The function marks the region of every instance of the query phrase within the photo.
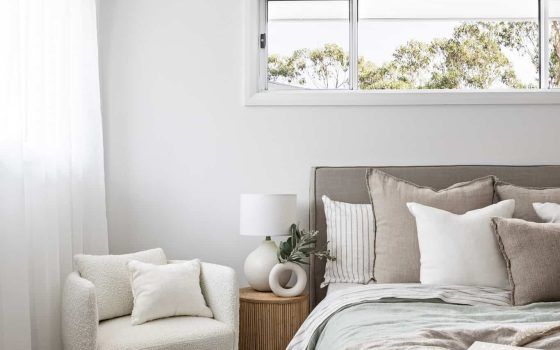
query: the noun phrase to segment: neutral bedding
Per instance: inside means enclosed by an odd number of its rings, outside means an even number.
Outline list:
[[[560,349],[560,303],[538,303],[514,308],[510,303],[510,291],[491,287],[457,286],[442,286],[415,284],[371,284],[329,291],[328,295],[313,311],[288,346],[288,350],[309,349],[325,350],[332,349],[383,349],[387,350],[428,349],[466,349],[477,341],[529,347],[540,349]]]
[[[363,286],[363,284],[351,283],[330,283],[328,286],[327,295],[329,295],[346,289],[359,287]]]
[[[556,257],[559,245],[557,237],[558,224],[534,224],[527,220],[552,222],[560,216],[560,167],[441,166],[428,167],[316,168],[311,179],[310,228],[320,231],[318,244],[327,244],[328,249],[335,249],[333,242],[351,242],[336,257],[337,275],[325,273],[325,263],[316,259],[312,261],[310,272],[313,277],[311,288],[312,305],[316,307],[289,344],[288,349],[383,349],[387,350],[428,349],[466,350],[476,341],[537,349],[560,349],[560,301],[557,283],[560,270]],[[354,211],[334,210],[320,198],[334,198],[349,209],[370,203],[374,219],[373,245],[360,243],[356,237],[371,237],[372,233],[359,224]],[[334,284],[341,282],[366,283],[365,278],[349,279],[344,272],[348,266],[355,277],[370,275],[369,267],[360,256],[373,256],[373,285]],[[551,213],[538,213],[546,208]],[[526,220],[518,222],[512,216]],[[508,210],[494,210],[503,206]]]

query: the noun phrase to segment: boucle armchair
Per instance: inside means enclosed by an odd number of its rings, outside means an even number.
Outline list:
[[[65,350],[208,350],[238,350],[238,314],[239,304],[237,278],[234,270],[228,267],[207,263],[201,263],[201,287],[207,303],[215,318],[193,317],[172,317],[153,321],[132,327],[130,316],[119,317],[99,322],[94,284],[74,272],[67,278],[63,293],[62,310],[63,343]]]

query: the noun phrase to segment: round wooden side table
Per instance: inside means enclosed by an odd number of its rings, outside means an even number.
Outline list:
[[[295,297],[287,298],[278,297],[269,292],[259,292],[249,288],[240,288],[240,329],[239,350],[284,350],[308,315],[309,311],[309,300],[307,294]]]

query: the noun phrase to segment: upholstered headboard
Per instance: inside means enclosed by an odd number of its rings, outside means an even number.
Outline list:
[[[321,198],[323,194],[334,200],[352,203],[369,203],[369,198],[366,186],[365,175],[368,168],[376,168],[395,176],[423,186],[427,186],[437,189],[445,188],[453,184],[488,175],[494,175],[504,181],[522,186],[539,187],[560,187],[560,165],[522,166],[511,166],[462,165],[458,166],[404,166],[376,167],[372,166],[354,167],[320,167],[312,168],[310,192],[310,228],[319,231],[319,245],[324,245],[326,241],[326,224],[323,205]],[[325,262],[317,259],[312,259],[310,269],[310,285],[311,308],[324,298],[327,288],[320,288],[325,268]]]

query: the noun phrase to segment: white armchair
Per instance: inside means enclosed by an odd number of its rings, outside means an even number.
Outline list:
[[[63,293],[62,311],[63,342],[65,350],[169,350],[237,350],[239,331],[239,304],[237,278],[234,270],[228,267],[201,262],[201,287],[207,303],[214,315],[213,319],[201,317],[172,317],[153,321],[132,327],[129,315],[99,322],[94,284],[82,278],[75,272],[68,276]]]

